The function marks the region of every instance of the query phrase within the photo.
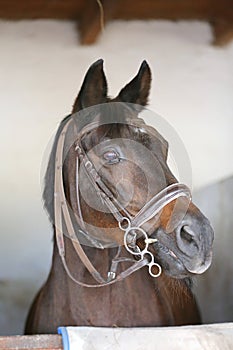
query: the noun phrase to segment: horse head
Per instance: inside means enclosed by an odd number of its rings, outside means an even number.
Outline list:
[[[176,186],[177,180],[171,172],[167,163],[168,143],[156,130],[143,123],[139,116],[140,111],[147,105],[151,81],[151,72],[148,64],[144,61],[134,79],[127,84],[114,99],[110,99],[107,94],[107,83],[103,68],[103,60],[98,60],[89,68],[73,107],[72,115],[75,122],[76,131],[71,131],[74,143],[69,147],[64,164],[64,173],[63,177],[66,197],[73,214],[75,220],[84,233],[86,241],[97,247],[107,248],[124,245],[124,227],[118,224],[123,217],[133,218],[162,191],[172,185]],[[148,254],[153,255],[155,261],[169,277],[182,278],[202,273],[207,270],[211,263],[212,253],[213,231],[208,220],[194,204],[186,198],[173,198],[164,205],[142,225],[144,231],[148,234],[147,241],[136,234],[137,248],[144,249],[147,243]]]

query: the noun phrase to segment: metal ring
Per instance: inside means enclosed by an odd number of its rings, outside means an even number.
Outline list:
[[[131,222],[129,218],[125,217],[124,216],[121,220],[121,221],[118,222],[119,228],[124,231],[128,231],[126,230],[130,229],[131,225]],[[127,222],[127,226],[125,227],[122,226],[122,223],[123,225],[125,221]]]
[[[152,262],[149,264],[148,265],[149,269],[149,273],[151,276],[156,278],[160,276],[162,272],[162,268],[161,267],[158,263]],[[155,275],[152,271],[152,267],[155,266],[156,266],[158,270],[158,273],[156,274]]]
[[[145,239],[148,239],[148,237],[146,233],[142,228],[138,227],[131,227],[127,229],[124,236],[124,244],[127,251],[129,252],[133,255],[141,255],[143,257],[144,254],[148,252],[148,243],[146,243],[145,248],[142,250],[137,246],[140,251],[136,252],[131,249],[128,245],[127,237],[132,230],[139,231],[144,235]]]
[[[143,257],[144,258],[146,258],[148,260],[147,256],[149,255],[151,259],[151,261],[148,261],[148,265],[147,263],[148,266],[153,263],[154,263],[154,258],[153,254],[149,251],[148,250],[144,252]]]

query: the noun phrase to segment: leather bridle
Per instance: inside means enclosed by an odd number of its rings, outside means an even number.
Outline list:
[[[186,185],[175,183],[165,188],[148,201],[134,217],[122,206],[102,180],[91,161],[83,149],[81,142],[82,137],[99,126],[98,122],[94,122],[82,128],[82,130],[77,132],[76,123],[72,115],[64,126],[57,140],[55,172],[54,191],[54,213],[56,240],[60,256],[65,269],[70,278],[76,283],[81,286],[88,287],[100,287],[110,285],[127,277],[144,266],[148,265],[149,274],[153,277],[159,277],[162,271],[160,265],[155,262],[153,254],[148,250],[149,244],[156,243],[157,239],[150,238],[142,226],[158,214],[166,205],[180,197],[184,197],[187,201],[187,207],[191,199],[191,195],[190,191]],[[71,217],[65,194],[63,182],[63,153],[66,134],[72,122],[77,136],[75,143],[75,151],[77,152],[76,165],[76,190],[77,194],[78,222],[80,226],[79,232],[85,235],[96,248],[103,248],[103,246],[88,233],[82,214],[79,196],[79,175],[80,165],[82,162],[86,174],[95,190],[96,194],[101,198],[117,222],[119,227],[124,233],[124,247],[134,257],[120,257],[121,246],[119,246],[116,256],[112,261],[107,280],[103,278],[93,265],[84,250],[77,236]],[[65,248],[63,232],[63,225],[65,225],[70,239],[78,256],[84,265],[98,284],[87,284],[76,279],[70,271],[67,265],[65,257]],[[121,273],[117,274],[117,265],[122,262],[130,262],[133,264]],[[138,236],[143,237],[145,247],[141,250],[137,243]],[[129,120],[129,124],[139,127],[136,122]],[[156,274],[151,270],[155,267],[158,271]]]

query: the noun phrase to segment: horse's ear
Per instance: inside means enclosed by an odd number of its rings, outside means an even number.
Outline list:
[[[144,106],[147,104],[148,100],[148,96],[150,91],[151,83],[151,71],[147,62],[144,60],[141,65],[139,69],[138,73],[120,92],[116,100],[121,100],[119,101],[126,102],[136,104]]]
[[[99,59],[91,65],[86,74],[81,88],[79,93],[74,103],[72,113],[74,113],[82,109],[95,105],[106,102],[107,98],[107,83],[105,75],[103,69],[103,60]]]

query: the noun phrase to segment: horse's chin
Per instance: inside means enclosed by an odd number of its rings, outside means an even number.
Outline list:
[[[194,276],[197,274],[202,274],[208,269],[211,264],[212,258],[211,252],[206,258],[204,263],[197,263],[198,259],[198,256],[195,257],[195,262],[180,251],[176,244],[175,240],[171,238],[169,239],[167,238],[168,236],[166,235],[166,239],[162,240],[160,236],[159,241],[153,244],[153,252],[155,256],[156,262],[160,264],[164,272],[169,276],[174,278],[181,279]]]
[[[156,246],[154,243],[154,247],[153,247],[156,252],[156,262],[160,264],[162,268],[162,269],[168,276],[179,279],[183,279],[184,278],[193,276],[193,274],[188,271],[185,267],[181,259],[177,257],[173,250],[172,250],[166,246],[160,243],[156,243]]]

